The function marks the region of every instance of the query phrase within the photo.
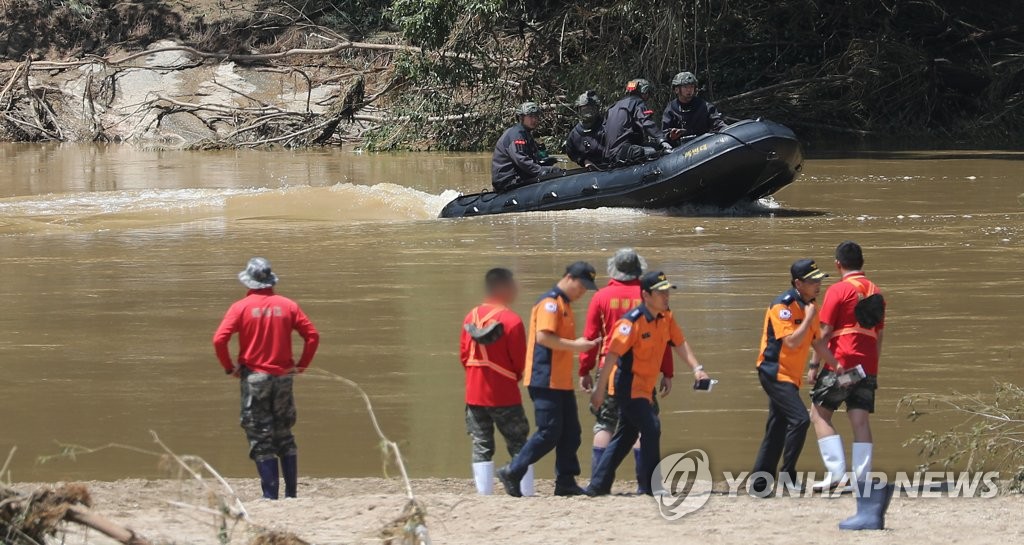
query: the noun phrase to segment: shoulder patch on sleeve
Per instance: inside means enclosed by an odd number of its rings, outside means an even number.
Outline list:
[[[544,310],[550,313],[554,313],[558,311],[558,306],[556,302],[554,301],[547,301],[544,305]]]
[[[792,311],[788,308],[781,308],[778,313],[781,320],[787,321],[792,319]]]
[[[618,328],[618,333],[628,336],[631,332],[632,328],[631,324],[627,323],[621,323]]]

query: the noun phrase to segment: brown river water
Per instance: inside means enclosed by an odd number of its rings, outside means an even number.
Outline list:
[[[477,301],[483,272],[492,265],[514,268],[524,288],[516,309],[527,316],[533,299],[548,288],[571,260],[587,259],[603,271],[606,257],[618,247],[633,246],[682,285],[671,301],[693,347],[719,385],[709,395],[692,392],[683,372],[662,407],[664,452],[706,448],[715,472],[748,470],[760,441],[767,406],[753,370],[764,309],[788,285],[788,263],[806,255],[827,264],[834,244],[851,237],[865,246],[869,273],[888,295],[889,317],[874,426],[877,470],[912,471],[921,461],[916,450],[901,444],[917,433],[950,425],[946,417],[909,421],[896,404],[904,394],[991,391],[994,379],[1024,383],[1024,336],[1019,318],[1024,295],[1024,154],[988,152],[884,153],[807,160],[802,178],[763,206],[717,213],[693,209],[663,213],[605,210],[448,220],[434,218],[455,192],[479,189],[489,180],[489,157],[478,154],[361,155],[343,151],[205,152],[141,151],[125,147],[0,145],[0,297],[4,304],[0,329],[0,465],[13,446],[19,447],[10,469],[15,480],[105,479],[160,476],[157,459],[118,449],[40,463],[39,457],[60,453],[64,445],[153,447],[151,429],[177,452],[200,455],[229,476],[253,475],[238,417],[238,384],[220,371],[209,340],[225,308],[245,292],[234,276],[252,254],[269,257],[281,279],[278,292],[299,300],[323,335],[315,366],[355,379],[372,397],[385,431],[401,444],[413,477],[469,476],[470,448],[464,429],[461,368],[456,357],[461,318]],[[383,461],[362,402],[347,386],[303,375],[296,384],[300,421],[297,430],[304,475],[345,477],[381,475]],[[805,470],[822,471],[812,431],[800,462]],[[539,475],[550,476],[553,460],[544,460]],[[589,465],[589,431],[580,458]],[[576,305],[580,324],[587,300]],[[584,429],[593,422],[583,408]],[[498,463],[508,459],[499,445]]]

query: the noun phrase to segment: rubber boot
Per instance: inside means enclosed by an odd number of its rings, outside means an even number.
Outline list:
[[[297,498],[297,481],[298,477],[297,454],[292,454],[281,457],[281,468],[283,477],[285,484],[285,498]]]
[[[264,499],[277,500],[279,497],[279,469],[277,457],[265,460],[256,462],[257,469],[261,480],[261,485]]]
[[[535,495],[534,474],[534,466],[530,465],[520,482],[520,490],[523,497],[531,497]]]
[[[592,450],[591,473],[590,480],[593,481],[596,470],[607,448],[599,447],[594,446]]]
[[[856,502],[857,512],[854,516],[850,517],[839,523],[839,528],[843,530],[880,530],[885,528],[885,515],[895,490],[895,484],[888,484],[878,490],[874,487],[872,482],[856,482],[857,492]]]
[[[637,494],[645,495],[651,495],[651,482],[644,482],[644,478],[642,477],[645,473],[642,462],[641,449],[639,448],[634,448],[633,451],[634,456],[636,477],[638,486],[637,490]]]
[[[479,495],[492,495],[494,484],[494,464],[492,460],[487,462],[474,462],[472,465],[475,485]]]
[[[813,484],[812,489],[816,491],[826,491],[840,485],[845,476],[846,468],[845,453],[840,435],[833,435],[818,440],[818,445],[827,473],[827,477],[822,481]]]
[[[854,442],[852,445],[852,454],[851,459],[856,482],[861,482],[869,480],[872,467],[873,443],[864,443]]]

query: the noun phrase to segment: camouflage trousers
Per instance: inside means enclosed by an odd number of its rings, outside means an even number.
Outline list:
[[[596,434],[603,431],[614,434],[617,428],[620,419],[619,402],[614,395],[606,395],[603,403],[596,411],[590,406],[591,413],[596,417],[596,421],[593,427],[593,433]],[[660,414],[657,391],[652,394],[653,410],[655,415]]]
[[[289,375],[279,377],[263,373],[254,372],[243,367],[241,371],[241,412],[240,423],[246,434],[250,448],[249,456],[256,462],[296,454],[297,448],[292,430],[296,422],[297,416],[293,393],[293,378]]]
[[[494,432],[495,426],[505,440],[509,455],[514,458],[526,443],[529,432],[529,424],[522,405],[502,407],[487,407],[471,405],[466,405],[466,426],[468,435],[472,437],[472,462],[487,462],[492,460],[496,449]]]

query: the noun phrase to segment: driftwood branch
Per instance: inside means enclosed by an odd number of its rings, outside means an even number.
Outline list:
[[[91,57],[77,61],[62,62],[54,61],[39,61],[32,63],[32,70],[46,70],[70,68],[99,63],[110,66],[115,66],[127,63],[136,59],[160,53],[171,52],[181,52],[205,60],[213,59],[222,62],[260,63],[300,56],[327,56],[351,49],[409,52],[419,54],[426,54],[420,47],[396,44],[386,44],[346,41],[328,48],[315,49],[303,48],[295,48],[279,52],[258,54],[245,54],[203,51],[184,45],[176,45],[137,52],[116,58],[112,55],[103,57]],[[455,58],[468,58],[462,54],[442,51],[429,53],[436,56]]]
[[[847,75],[831,75],[822,77],[797,79],[779,83],[763,87],[728,97],[721,99],[715,100],[716,105],[721,105],[731,103],[738,102],[780,90],[797,86],[811,84],[819,84],[848,81],[852,81],[854,77]]]
[[[65,516],[66,520],[95,530],[125,545],[150,545],[149,541],[138,535],[133,531],[117,524],[104,517],[93,512],[86,508],[79,506],[71,506]]]
[[[40,489],[30,495],[23,495],[11,489],[0,487],[0,533],[20,539],[12,543],[40,543],[49,535],[55,533],[62,522],[74,523],[94,530],[124,545],[150,545],[150,541],[140,536],[130,529],[90,510],[87,505],[91,503],[88,492],[84,486],[71,484],[55,489]]]

